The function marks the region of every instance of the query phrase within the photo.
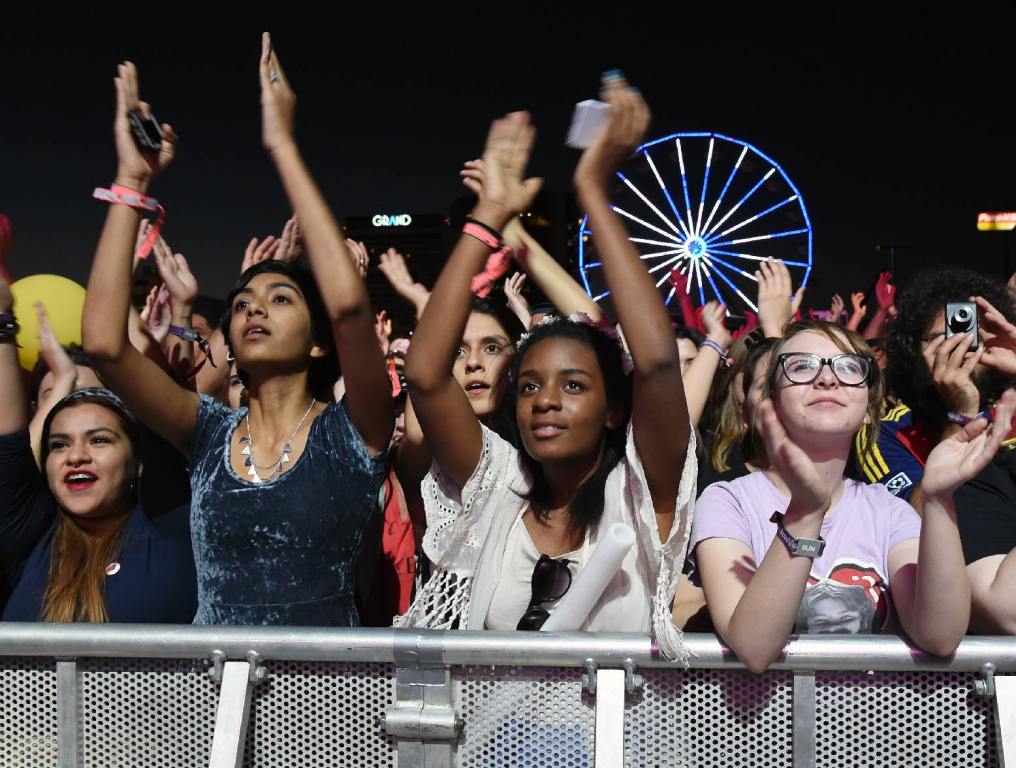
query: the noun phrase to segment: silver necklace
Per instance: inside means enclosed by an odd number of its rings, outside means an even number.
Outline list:
[[[316,402],[313,397],[306,411],[291,435],[285,442],[279,458],[273,463],[263,466],[257,465],[253,451],[253,439],[249,416],[250,411],[249,407],[245,418],[246,436],[241,436],[239,442],[243,447],[241,452],[244,457],[244,464],[248,469],[248,475],[253,483],[260,483],[271,479],[282,469],[283,465],[290,461],[290,455],[292,451],[291,442],[295,437],[302,427]],[[259,469],[264,471],[271,470],[265,478],[258,473]]]

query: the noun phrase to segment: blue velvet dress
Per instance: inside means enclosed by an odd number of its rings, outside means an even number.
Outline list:
[[[232,435],[245,416],[246,408],[235,411],[203,395],[192,445],[191,506],[191,531],[198,581],[198,608],[195,624],[334,626],[359,626],[360,620],[354,599],[359,561],[370,526],[378,525],[379,495],[385,472],[385,454],[372,457],[341,402],[330,404],[312,423],[304,451],[291,469],[264,483],[254,484],[238,476],[228,460]]]

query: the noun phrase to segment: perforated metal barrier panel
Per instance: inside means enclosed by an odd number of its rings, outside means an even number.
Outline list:
[[[458,765],[464,768],[487,768],[491,766],[526,766],[530,768],[593,768],[594,701],[582,689],[582,669],[479,667],[460,667],[453,670],[453,680],[456,687],[455,704],[464,721],[463,741],[458,750]]]
[[[814,677],[815,766],[952,768],[994,766],[1001,763],[994,722],[994,700],[973,693],[978,674],[943,670],[931,672],[818,672]],[[642,668],[643,684],[628,693],[624,709],[624,768],[788,767],[795,765],[794,674],[778,671],[759,676],[735,669],[683,669]],[[397,699],[395,664],[266,661],[266,679],[253,689],[243,765],[254,768],[346,766],[396,768],[397,740],[385,735],[381,722]],[[81,766],[108,768],[171,768],[209,765],[220,692],[205,660],[79,659],[77,669]],[[453,764],[465,768],[594,768],[596,696],[584,688],[580,668],[497,666],[451,666],[453,705],[463,723]],[[0,657],[0,768],[58,768],[60,761],[60,705],[55,658]]]
[[[646,670],[644,687],[629,697],[625,715],[625,768],[690,767],[745,768],[772,768],[792,765],[792,674],[774,673],[764,676],[739,671],[695,670],[683,674],[665,670]]]
[[[0,658],[0,768],[22,768],[26,766],[57,767],[57,690],[54,659],[18,658]]]

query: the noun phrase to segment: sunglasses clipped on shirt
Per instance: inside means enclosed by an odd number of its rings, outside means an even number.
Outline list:
[[[517,630],[538,631],[549,617],[550,613],[542,607],[543,603],[559,600],[566,594],[571,585],[572,579],[569,567],[570,561],[566,559],[554,559],[542,554],[534,567],[531,582],[532,586],[531,599],[527,608],[517,626]]]

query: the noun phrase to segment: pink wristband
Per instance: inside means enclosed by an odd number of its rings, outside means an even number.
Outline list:
[[[146,259],[159,236],[165,221],[165,208],[154,198],[146,196],[137,191],[121,185],[114,184],[108,189],[96,188],[93,193],[94,198],[113,204],[121,204],[141,210],[155,212],[157,215],[149,230],[148,234],[139,249],[138,254],[139,259]]]
[[[503,246],[499,239],[495,237],[492,233],[485,228],[472,222],[467,222],[463,227],[463,234],[468,235],[482,242],[490,248],[495,251],[501,250]]]

